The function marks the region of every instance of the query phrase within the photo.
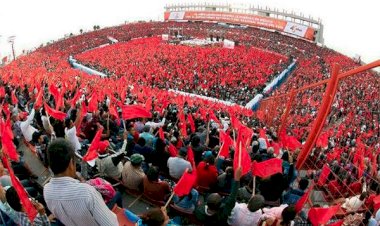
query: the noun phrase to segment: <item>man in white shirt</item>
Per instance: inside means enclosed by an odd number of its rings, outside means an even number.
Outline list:
[[[20,124],[20,128],[24,137],[27,142],[31,142],[33,133],[37,131],[38,130],[31,125],[33,121],[35,114],[35,109],[32,109],[30,113],[27,117],[26,120],[21,122]]]
[[[255,195],[249,200],[248,204],[244,203],[236,203],[234,208],[233,208],[230,216],[228,220],[228,224],[232,226],[257,226],[263,214],[262,207],[263,209],[265,200],[263,196],[259,195]]]
[[[192,170],[191,163],[185,159],[187,156],[187,148],[181,148],[179,151],[178,156],[176,157],[170,157],[167,162],[167,165],[169,169],[169,175],[175,179],[180,179],[180,178],[188,167],[189,170]]]
[[[49,209],[64,225],[77,226],[87,225],[112,226],[119,225],[116,215],[111,211],[109,210],[101,196],[96,190],[95,188],[85,183],[80,182],[76,179],[76,167],[74,157],[75,156],[73,148],[67,140],[60,138],[58,138],[49,145],[48,152],[49,165],[55,176],[44,186],[44,198]]]

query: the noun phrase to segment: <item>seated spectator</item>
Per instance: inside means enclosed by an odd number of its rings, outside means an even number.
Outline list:
[[[240,185],[241,172],[241,166],[236,171],[234,176],[234,180],[232,184],[231,194],[228,197],[223,203],[222,198],[218,193],[213,193],[208,196],[207,202],[197,207],[194,214],[197,219],[201,222],[208,225],[213,226],[211,225],[219,226],[228,225],[227,220],[235,204],[236,199],[237,191]]]
[[[117,216],[109,210],[98,191],[93,187],[85,183],[81,183],[76,179],[76,169],[74,149],[69,142],[64,139],[58,138],[49,145],[48,150],[48,156],[49,164],[54,176],[44,187],[44,198],[49,209],[56,218],[66,225],[107,225],[111,226],[118,225]]]
[[[232,209],[231,216],[230,216],[228,221],[229,225],[234,226],[257,226],[263,213],[261,209],[265,206],[264,205],[265,200],[263,196],[259,195],[254,195],[248,202],[248,204],[244,203],[236,203],[234,208]]]
[[[170,196],[171,190],[169,184],[165,181],[163,181],[159,180],[159,173],[157,168],[153,166],[148,169],[146,176],[144,178],[143,183],[144,191],[144,195],[153,200],[160,201],[165,201],[167,198],[169,194]]]
[[[220,174],[217,179],[218,182],[217,187],[218,187],[218,191],[228,193],[230,193],[232,187],[233,181],[233,168],[231,167],[227,167],[224,173]]]
[[[144,139],[146,143],[147,146],[151,148],[153,148],[153,143],[154,137],[151,133],[151,127],[149,125],[145,125],[143,129],[143,133],[140,134],[139,137]],[[146,144],[142,145],[143,146]]]
[[[175,206],[178,207],[184,211],[189,213],[193,213],[197,204],[199,197],[198,191],[194,189],[192,189],[188,195],[180,197],[176,196],[176,195],[173,197],[173,201]]]
[[[264,220],[262,225],[269,226],[290,226],[292,225],[292,221],[294,220],[296,216],[296,212],[294,207],[292,206],[287,206],[286,204],[278,207],[273,207],[270,209],[265,209],[264,207],[264,211],[263,218]]]
[[[165,208],[163,207],[161,208],[153,208],[144,213],[140,216],[135,215],[135,214],[128,210],[125,210],[125,213],[128,219],[133,222],[138,226],[173,226],[177,225],[170,219]]]
[[[123,170],[123,165],[122,161],[124,158],[126,154],[127,153],[121,150],[125,150],[127,143],[126,137],[126,133],[124,133],[124,140],[123,145],[120,152],[110,155],[108,150],[109,142],[107,141],[101,141],[99,147],[98,151],[99,153],[98,157],[96,160],[97,169],[102,177],[107,177],[112,179],[118,181],[121,179],[121,175]]]
[[[187,154],[187,148],[181,148],[178,153],[178,156],[176,157],[170,157],[168,160],[167,165],[169,169],[169,175],[173,178],[177,180],[181,177],[187,168],[192,171],[192,167],[189,161],[186,160]]]
[[[137,142],[133,149],[133,154],[139,154],[144,156],[146,162],[150,162],[151,157],[150,157],[153,151],[151,147],[146,144],[145,138],[141,137],[139,137]]]
[[[208,156],[205,156],[205,159],[198,164],[197,169],[197,185],[202,187],[211,188],[215,186],[217,182],[218,173],[217,169],[215,165],[215,159],[211,152],[206,152]]]
[[[355,212],[359,210],[363,205],[367,197],[367,193],[365,192],[362,193],[362,194],[354,196],[350,198],[346,198],[345,202],[342,204],[342,208],[346,210],[348,212]]]
[[[152,164],[153,166],[157,166],[160,172],[162,172],[166,175],[170,174],[169,173],[169,170],[167,164],[169,157],[170,159],[170,155],[169,153],[166,149],[166,145],[164,141],[163,140],[158,138],[155,144],[155,146],[154,151],[153,151],[151,156]]]
[[[142,190],[143,182],[143,180],[145,176],[145,174],[142,168],[142,164],[144,160],[144,156],[143,156],[139,154],[134,154],[130,157],[130,161],[126,162],[124,165],[122,172],[122,179],[123,185],[127,187],[129,189],[139,191],[137,190]]]
[[[21,203],[21,201],[14,187],[11,187],[7,189],[6,194],[6,200],[7,202],[13,210],[15,210],[18,217],[18,221],[17,223],[22,226],[28,226],[32,225],[41,226],[50,226],[50,223],[44,207],[41,203],[34,201],[33,202],[34,207],[37,209],[38,213],[32,224],[30,221],[27,214],[26,213],[24,208]]]
[[[307,189],[309,182],[307,179],[301,179],[298,184],[298,188],[295,189],[291,188],[283,195],[283,203],[290,205],[292,204],[296,204],[299,199],[304,195],[306,189]]]
[[[111,211],[115,204],[120,207],[122,207],[122,198],[120,192],[115,191],[115,190],[109,182],[101,178],[96,178],[86,181],[86,183],[94,187],[102,196],[107,206]]]

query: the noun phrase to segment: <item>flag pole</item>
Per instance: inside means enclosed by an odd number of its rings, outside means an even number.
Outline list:
[[[166,209],[174,196],[175,192],[174,194],[174,190],[166,203],[164,207]]]
[[[256,176],[253,176],[253,182],[252,193],[252,197],[255,196],[255,192],[256,182]]]

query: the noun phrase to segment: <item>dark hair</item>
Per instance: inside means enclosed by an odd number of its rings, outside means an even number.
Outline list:
[[[52,142],[51,143],[48,147],[48,159],[49,165],[54,174],[58,174],[63,172],[67,169],[69,165],[71,160],[75,158],[74,150],[71,144],[66,140],[62,138],[58,138]]]
[[[144,138],[143,137],[139,137],[138,142],[137,140],[137,144],[138,144],[143,147],[144,145],[145,147],[146,142]]]
[[[22,210],[22,206],[20,200],[20,199],[14,187],[11,187],[7,189],[6,194],[6,199],[8,203],[11,207],[13,209],[18,212],[20,212]]]
[[[309,181],[308,180],[303,178],[303,180],[302,178],[299,182],[299,187],[301,190],[305,190],[308,186],[309,185]]]
[[[149,168],[146,175],[149,181],[158,181],[159,176],[159,172],[157,168],[158,167],[153,166]]]
[[[148,226],[161,226],[165,221],[165,217],[163,213],[160,208],[155,208],[151,209],[142,215],[141,217],[143,224],[147,225]]]
[[[40,131],[37,131],[33,133],[32,136],[32,140],[34,143],[38,143],[39,138],[43,135],[42,134]]]
[[[67,127],[69,127],[72,120],[70,119],[72,118],[66,118],[64,122],[65,127],[69,128]]]
[[[295,206],[289,206],[287,207],[283,210],[281,216],[282,214],[282,220],[281,225],[286,226],[290,225],[292,220],[296,217],[296,211],[294,207]]]
[[[204,161],[206,164],[204,168],[204,169],[208,169],[210,165],[214,165],[215,163],[215,157],[212,155],[209,156],[204,159]]]
[[[367,192],[364,192],[360,195],[359,199],[362,201],[367,197]]]
[[[289,159],[289,153],[288,152],[284,152],[281,159],[284,161],[287,161],[288,163]]]
[[[166,145],[164,141],[162,139],[158,138],[156,141],[155,146],[155,151],[158,153],[163,153],[165,151],[165,147]]]
[[[191,145],[194,147],[198,146],[200,143],[200,137],[196,135],[197,136],[194,136],[191,140]]]

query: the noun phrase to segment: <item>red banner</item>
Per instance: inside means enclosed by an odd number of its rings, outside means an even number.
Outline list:
[[[252,26],[259,27],[276,30],[292,34],[306,39],[313,40],[314,36],[314,29],[310,27],[300,24],[298,24],[284,20],[250,14],[236,13],[225,12],[209,11],[182,11],[180,12],[165,12],[164,17],[165,21],[179,21],[183,20],[190,21],[206,21],[219,22]]]

